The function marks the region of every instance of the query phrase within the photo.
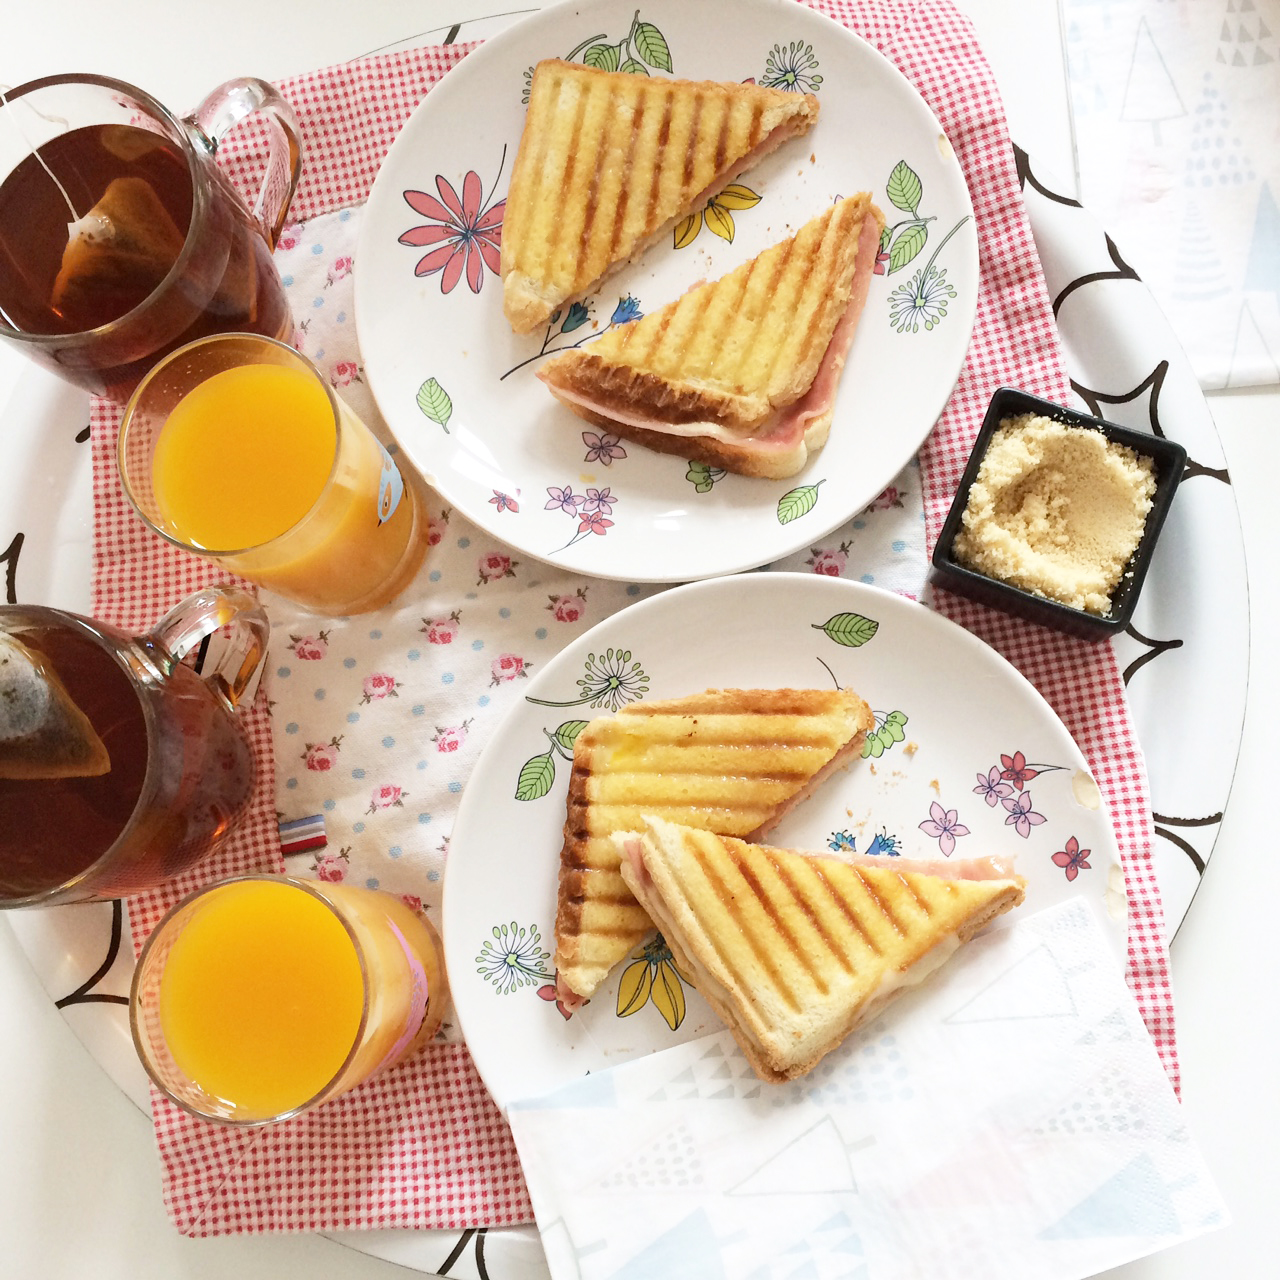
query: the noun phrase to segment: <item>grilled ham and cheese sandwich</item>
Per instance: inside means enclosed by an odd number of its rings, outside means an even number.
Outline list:
[[[591,720],[576,739],[568,796],[559,881],[555,960],[561,997],[570,1001],[590,997],[607,975],[652,930],[652,922],[621,878],[613,833],[637,829],[645,815],[655,814],[687,825],[748,838],[761,837],[830,773],[857,757],[875,718],[866,703],[850,690],[712,690],[679,699],[631,704],[614,715]]]
[[[869,289],[884,219],[866,193],[844,199],[805,225],[794,237],[770,248],[722,278],[695,286],[678,300],[635,321],[612,329],[588,348],[569,350],[550,360],[537,374],[555,395],[581,418],[651,448],[745,475],[777,479],[794,475],[828,438],[837,388]]]
[[[995,858],[916,864],[905,859],[865,858],[855,863],[827,855],[772,848],[648,817],[636,832],[616,834],[622,877],[661,932],[675,960],[730,1029],[761,1079],[778,1082],[802,1075],[898,993],[926,978],[991,919],[1023,902],[1025,882]]]
[[[505,314],[516,333],[527,333],[542,325],[563,302],[594,288],[611,271],[631,260],[781,143],[808,130],[819,114],[817,98],[746,84],[657,79],[621,72],[608,72],[551,59],[535,67],[526,119],[505,207],[501,254]]]

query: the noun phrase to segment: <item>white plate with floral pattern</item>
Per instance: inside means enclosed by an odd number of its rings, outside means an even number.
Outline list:
[[[1064,726],[1030,684],[1001,657],[967,632],[909,599],[852,581],[802,574],[772,573],[698,583],[651,597],[598,624],[548,663],[482,754],[467,785],[454,827],[446,873],[443,915],[447,966],[459,1022],[485,1082],[500,1105],[553,1088],[569,1079],[698,1036],[721,1025],[700,998],[679,976],[659,935],[635,951],[583,1008],[569,1017],[556,1002],[552,962],[559,859],[573,741],[586,720],[642,698],[677,697],[709,687],[851,687],[871,703],[877,722],[861,760],[831,779],[785,819],[770,840],[782,846],[933,859],[993,855],[1012,857],[1028,882],[1025,914],[1082,893],[1090,900],[1122,963],[1127,939],[1123,879],[1109,818],[1082,757]]]
[[[410,117],[377,176],[364,218],[356,261],[356,315],[364,372],[380,408],[410,459],[445,499],[484,529],[526,554],[591,575],[631,581],[685,581],[757,566],[812,544],[870,502],[911,458],[944,408],[964,359],[975,315],[978,255],[972,208],[961,170],[932,112],[897,69],[849,30],[790,0],[741,0],[731,8],[656,0],[637,10],[629,0],[593,0],[546,10],[484,44],[438,84]],[[780,482],[749,479],[653,452],[591,427],[555,401],[534,374],[547,356],[588,344],[612,327],[674,299],[698,280],[716,278],[787,236],[839,196],[869,189],[888,220],[869,298],[844,374],[829,442],[798,475]],[[817,94],[822,113],[810,134],[781,148],[635,264],[611,277],[596,295],[563,307],[541,333],[516,337],[503,317],[499,263],[505,195],[521,133],[532,65],[549,56],[697,79],[743,80]]]

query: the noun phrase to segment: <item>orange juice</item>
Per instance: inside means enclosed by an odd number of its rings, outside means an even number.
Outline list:
[[[344,923],[319,899],[281,882],[239,881],[208,897],[175,941],[166,961],[160,987],[160,1016],[164,1037],[177,1067],[209,1093],[245,1111],[265,1116],[288,1112],[315,1097],[337,1076],[359,1037],[364,995],[360,958]]]
[[[159,434],[152,463],[156,495],[178,537],[194,546],[214,551],[256,547],[281,535],[304,518],[320,497],[334,462],[337,434],[331,403],[320,382],[303,369],[267,364],[232,367],[195,386],[173,409]],[[220,482],[234,460],[235,484]]]
[[[246,335],[223,335],[180,349],[148,375],[127,407],[117,456],[125,489],[142,516],[164,536],[310,608],[334,616],[378,608],[399,593],[415,575],[427,548],[428,522],[413,485],[407,482],[387,449],[331,390],[317,367],[283,344]]]
[[[150,1077],[172,1098],[201,1116],[238,1124],[261,1124],[334,1097],[418,1050],[439,1029],[449,998],[435,930],[398,898],[380,891],[256,875],[215,884],[185,899],[164,918],[144,947],[134,977],[130,1014],[135,1043]]]

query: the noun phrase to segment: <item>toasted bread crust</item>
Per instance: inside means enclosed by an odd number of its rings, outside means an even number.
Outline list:
[[[636,257],[687,215],[788,138],[807,131],[819,114],[817,98],[744,84],[655,79],[547,59],[535,68],[526,123],[515,163],[505,211],[501,255],[505,314],[517,334],[530,332],[544,322],[561,303],[596,286],[607,274]]]
[[[833,415],[830,406],[787,436],[771,436],[778,413],[799,402],[811,389],[851,300],[860,309],[884,218],[865,192],[841,201],[805,225],[795,236],[768,249],[723,278],[698,285],[670,305],[607,333],[588,350],[567,351],[549,361],[537,374],[578,417],[653,449],[753,477],[782,478],[795,474],[826,441]],[[707,425],[706,433],[688,431],[699,424]]]
[[[882,867],[852,866],[825,856],[767,847],[649,819],[637,833],[615,837],[620,842],[638,841],[643,848],[642,871],[624,858],[620,875],[660,926],[674,957],[730,1029],[760,1078],[775,1082],[801,1076],[913,981],[912,972],[927,972],[996,916],[1022,902],[1025,883],[1020,877],[971,880],[914,872],[906,859]]]
[[[612,833],[636,827],[645,812],[746,837],[771,824],[833,760],[857,754],[875,719],[866,703],[850,690],[712,690],[685,698],[633,703],[616,714],[591,721],[577,737],[567,799],[558,891],[555,963],[559,976],[572,991],[588,998],[613,967],[643,940],[653,925],[622,879]],[[706,772],[688,773],[695,763]]]

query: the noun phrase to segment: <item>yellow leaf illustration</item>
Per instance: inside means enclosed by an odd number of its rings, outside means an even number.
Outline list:
[[[748,209],[759,203],[762,197],[751,189],[741,184],[731,184],[725,188],[713,198],[713,203],[723,209],[738,210]]]
[[[665,960],[658,963],[656,980],[652,981],[652,1001],[672,1030],[677,1030],[685,1017],[686,1007],[684,992],[678,975],[673,965]]]
[[[697,236],[701,228],[701,214],[693,213],[684,218],[676,225],[674,233],[674,248],[680,249],[692,243]]]
[[[704,208],[703,217],[708,229],[721,238],[731,243],[734,238],[735,227],[733,218],[730,212],[722,208],[713,200]]]
[[[653,980],[653,973],[648,960],[643,958],[633,962],[624,970],[619,987],[617,999],[617,1016],[622,1017],[630,1016],[645,1005],[649,1001]]]

